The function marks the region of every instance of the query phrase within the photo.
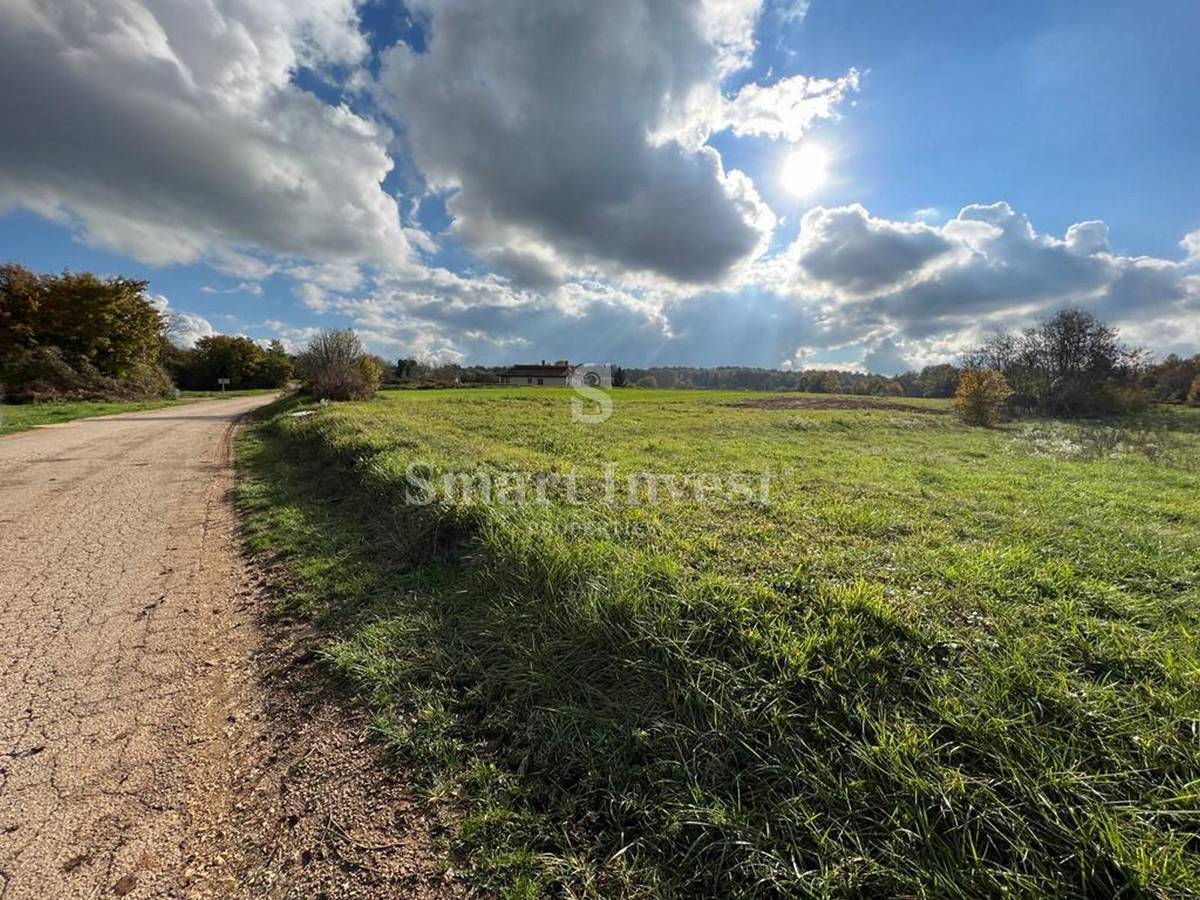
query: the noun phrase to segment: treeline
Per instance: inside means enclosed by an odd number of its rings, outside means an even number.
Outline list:
[[[1173,403],[1187,403],[1200,407],[1200,352],[1189,358],[1183,358],[1175,354],[1168,355],[1163,361],[1146,367],[1140,379],[1141,385],[1155,401]]]
[[[614,372],[614,386],[740,390],[791,391],[885,396],[948,397],[953,396],[961,370],[951,364],[939,364],[893,377],[832,369],[786,370],[732,366],[709,368],[675,366],[669,367],[629,368],[615,367]]]
[[[274,340],[265,348],[249,338],[240,336],[214,335],[199,339],[193,349],[182,349],[166,344],[163,353],[165,366],[180,388],[190,390],[214,390],[219,387],[218,379],[229,378],[228,389],[274,388],[286,386],[293,374],[294,363],[280,341]]]
[[[0,265],[0,394],[7,403],[49,400],[137,400],[172,396],[174,389],[217,390],[220,379],[227,378],[231,389],[284,387],[293,375],[293,360],[277,340],[265,348],[247,337],[218,335],[201,338],[191,350],[175,347],[167,339],[163,313],[147,298],[147,281],[118,277],[102,278],[89,273],[38,274],[16,264]]]
[[[1123,344],[1116,329],[1084,310],[1068,308],[1058,312],[1034,326],[1020,331],[999,330],[962,357],[967,370],[997,372],[1002,376],[1008,392],[1007,407],[1012,414],[1075,417],[1119,415],[1145,411],[1153,401],[1200,403],[1200,354],[1187,361],[1173,355],[1160,363],[1152,364],[1144,350]]]

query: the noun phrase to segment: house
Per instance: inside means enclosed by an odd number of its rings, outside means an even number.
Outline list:
[[[574,371],[568,360],[559,360],[550,364],[543,360],[538,364],[517,364],[500,374],[500,383],[509,385],[564,386],[569,384]]]

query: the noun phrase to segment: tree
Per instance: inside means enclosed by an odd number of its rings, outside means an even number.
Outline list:
[[[636,384],[638,387],[649,388],[658,388],[658,383],[654,375],[646,375],[637,379]]]
[[[377,361],[366,354],[358,337],[353,331],[348,330],[326,330],[315,336],[297,359],[297,368],[307,391],[317,398],[335,400],[370,399],[378,388],[381,369]]]
[[[613,387],[625,387],[627,383],[627,379],[626,370],[620,366],[614,366],[612,372],[612,383]]]
[[[1025,411],[1067,416],[1118,413],[1131,399],[1129,391],[1134,390],[1142,353],[1121,344],[1117,332],[1090,313],[1080,309],[1064,309],[1034,327],[1017,334],[1004,331],[994,334],[978,348],[964,355],[964,364],[971,369],[990,369],[1002,373],[1012,389],[1012,405]]]
[[[220,387],[220,379],[229,379],[228,386],[234,389],[284,387],[292,376],[292,362],[281,342],[274,340],[265,350],[256,342],[244,336],[212,335],[198,339],[194,348],[186,350],[176,348],[165,352],[164,357],[171,372],[181,387],[194,390],[214,390]]]
[[[954,396],[961,373],[958,368],[950,364],[941,364],[924,367],[915,380],[921,396],[933,398],[948,398]]]
[[[1187,402],[1193,406],[1200,406],[1200,375],[1197,375],[1190,387],[1187,397]]]
[[[148,282],[118,277],[103,279],[88,273],[37,276],[22,267],[10,264],[0,268],[0,351],[56,346],[70,365],[86,364],[104,376],[118,379],[135,376],[141,368],[156,363],[163,326],[161,313],[144,296]]]
[[[1003,374],[993,369],[970,369],[962,373],[954,398],[955,407],[965,422],[973,425],[990,426],[999,421],[1011,392]]]
[[[420,362],[415,358],[399,358],[394,369],[395,376],[398,381],[404,381],[418,377]]]
[[[193,387],[197,389],[217,389],[221,378],[229,379],[229,387],[234,389],[250,387],[257,372],[257,365],[263,351],[249,338],[228,335],[214,335],[201,338],[196,342],[192,369]]]
[[[1146,367],[1142,375],[1142,384],[1156,400],[1171,402],[1184,402],[1195,379],[1200,376],[1200,353],[1188,359],[1172,354],[1159,363]]]
[[[13,263],[0,268],[0,376],[11,400],[60,397],[129,399],[164,395],[171,386],[159,362],[164,324],[160,312],[144,295],[148,282],[118,277],[100,278],[89,273],[37,274]]]
[[[258,363],[257,369],[256,386],[267,387],[285,387],[291,379],[293,374],[293,362],[280,340],[276,339],[271,341]]]

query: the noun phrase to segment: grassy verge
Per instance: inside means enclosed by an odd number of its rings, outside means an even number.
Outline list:
[[[239,496],[251,550],[279,556],[295,581],[290,603],[329,629],[328,659],[377,712],[380,735],[460,811],[455,842],[477,883],[516,897],[556,892],[598,896],[995,895],[1184,895],[1200,892],[1200,483],[1196,415],[1181,410],[1139,427],[1020,425],[984,432],[917,409],[737,408],[747,395],[654,391],[618,393],[616,414],[600,427],[572,424],[567,391],[413,392],[271,418],[242,436]],[[431,504],[405,502],[427,478],[452,472],[491,479],[491,503],[437,480]],[[644,481],[627,493],[627,477],[645,471],[677,477],[652,503]],[[546,502],[509,503],[523,474],[542,478]]]
[[[71,401],[0,405],[0,434],[19,432],[43,425],[63,423],[77,419],[157,409],[193,401],[223,398],[220,391],[181,391],[179,400],[160,400],[129,402]],[[279,393],[278,389],[248,389],[228,392],[223,396],[229,398]]]
[[[251,396],[258,396],[279,393],[284,389],[278,388],[263,388],[261,389],[243,389],[222,391],[218,390],[209,391],[187,390],[179,392],[182,399],[215,399]]]
[[[177,401],[170,400],[126,402],[82,401],[52,402],[24,404],[6,404],[0,407],[0,435],[31,429],[38,426],[66,422],[76,419],[154,409],[175,405]]]

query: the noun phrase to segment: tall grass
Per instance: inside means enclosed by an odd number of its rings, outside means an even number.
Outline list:
[[[1067,461],[1011,452],[1019,432],[979,434],[940,416],[730,409],[721,395],[641,391],[600,435],[562,420],[554,394],[430,392],[271,420],[243,441],[241,497],[253,550],[282,554],[298,582],[295,604],[324,620],[330,631],[329,659],[375,706],[384,738],[465,810],[455,838],[478,883],[513,895],[814,896],[1200,894],[1200,649],[1200,517],[1193,469],[1141,458]],[[715,504],[680,498],[651,507],[609,506],[586,477],[579,505],[554,494],[548,505],[405,504],[405,467],[415,461],[440,470],[598,472],[601,466],[727,472],[756,465],[790,470],[767,503]]]

